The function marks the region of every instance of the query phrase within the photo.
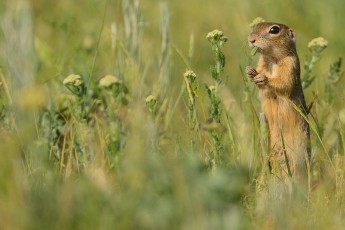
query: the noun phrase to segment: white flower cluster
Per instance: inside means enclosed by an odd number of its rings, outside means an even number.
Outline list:
[[[145,103],[150,103],[151,102],[155,103],[156,102],[156,98],[152,95],[148,95],[150,96],[146,97],[145,101],[147,102]]]
[[[214,92],[216,89],[217,88],[213,85],[211,85],[207,88],[212,92]]]
[[[252,28],[253,28],[258,24],[266,21],[262,18],[260,17],[256,17],[258,18],[255,18],[249,26]]]
[[[324,49],[328,46],[328,42],[325,38],[321,37],[317,37],[319,38],[315,38],[311,40],[308,44],[308,48],[311,50],[317,49],[322,51]]]
[[[228,38],[225,36],[224,35],[222,31],[216,30],[214,30],[210,32],[206,35],[206,37],[211,43],[218,42],[222,43],[220,44],[227,42]]]
[[[116,77],[112,75],[106,75],[106,76],[102,78],[99,82],[99,86],[102,87],[109,87],[114,84],[119,84],[120,82],[120,80]]]
[[[190,70],[188,70],[184,73],[184,77],[188,78],[192,80],[195,80],[196,78],[196,73],[195,75],[194,71]]]
[[[79,75],[72,74],[68,76],[63,80],[63,84],[66,85],[72,85],[77,87],[83,84],[83,80],[81,79],[80,75]]]

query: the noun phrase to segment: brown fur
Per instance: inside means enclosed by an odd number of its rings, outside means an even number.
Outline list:
[[[310,141],[309,126],[301,114],[295,109],[291,103],[293,103],[307,116],[306,105],[300,79],[300,66],[295,43],[295,34],[290,28],[285,25],[276,23],[259,23],[248,37],[249,45],[257,47],[261,55],[258,62],[257,68],[247,67],[246,72],[251,79],[259,88],[261,93],[262,109],[265,115],[269,131],[269,139],[271,151],[269,162],[272,173],[284,179],[288,174],[288,169],[285,158],[284,151],[288,158],[289,165],[293,178],[300,179],[306,178],[307,172],[307,166],[310,156]],[[273,26],[277,26],[280,30],[277,34],[268,33]],[[282,148],[285,144],[285,150]]]

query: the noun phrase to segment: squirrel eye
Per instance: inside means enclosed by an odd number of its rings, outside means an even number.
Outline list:
[[[269,31],[270,34],[278,34],[280,32],[280,28],[278,26],[275,26],[271,27],[271,29]]]

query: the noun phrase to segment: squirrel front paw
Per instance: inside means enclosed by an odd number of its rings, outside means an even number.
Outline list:
[[[262,74],[257,74],[256,76],[252,77],[252,81],[257,85],[259,86],[266,85],[268,82],[268,80],[265,74],[261,73]]]
[[[250,77],[251,81],[255,83],[255,84],[259,86],[266,85],[268,82],[268,80],[265,74],[262,73],[260,74],[253,68],[249,66],[247,66],[245,71],[248,76]]]
[[[256,70],[253,68],[249,66],[247,66],[245,70],[246,74],[252,78],[258,74]]]

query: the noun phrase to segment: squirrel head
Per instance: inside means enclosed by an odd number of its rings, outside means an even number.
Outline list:
[[[257,47],[259,52],[263,55],[271,58],[278,59],[286,56],[293,55],[297,55],[296,50],[296,36],[294,31],[287,26],[283,24],[267,22],[263,22],[256,25],[253,30],[248,37],[248,42],[250,47]]]

